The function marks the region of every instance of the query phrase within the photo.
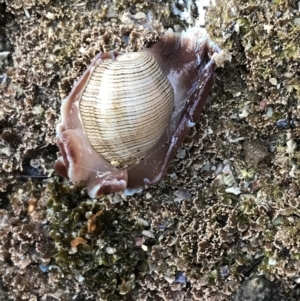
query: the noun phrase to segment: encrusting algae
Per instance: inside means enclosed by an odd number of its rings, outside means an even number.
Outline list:
[[[84,280],[86,286],[95,288],[99,297],[104,300],[121,300],[121,296],[129,292],[135,285],[135,280],[148,273],[147,254],[141,247],[136,245],[135,240],[142,236],[144,228],[143,224],[137,220],[132,219],[128,219],[125,213],[115,207],[110,210],[106,209],[105,203],[95,200],[86,200],[77,196],[81,192],[78,190],[73,190],[68,187],[64,187],[57,183],[53,182],[49,189],[51,192],[47,204],[49,209],[48,210],[47,218],[51,226],[50,236],[55,242],[57,252],[54,256],[55,261],[63,272],[73,274],[79,282]],[[150,239],[145,242],[145,246],[153,244],[153,240]]]
[[[216,1],[216,6],[209,8],[207,16],[207,26],[211,39],[232,54],[231,63],[218,70],[212,95],[205,111],[171,165],[169,172],[160,184],[133,197],[110,195],[96,201],[88,198],[84,190],[59,180],[53,173],[53,163],[57,157],[54,137],[61,99],[68,94],[73,84],[97,52],[115,48],[126,51],[137,50],[156,40],[166,27],[173,24],[184,27],[184,22],[173,15],[172,2],[180,12],[192,1],[114,1],[112,6],[105,1],[36,1],[32,0],[6,1],[0,0],[0,77],[1,81],[0,114],[0,208],[1,212],[0,227],[0,295],[10,300],[170,300],[183,301],[206,300],[246,300],[242,297],[248,283],[259,283],[272,288],[277,285],[276,296],[278,300],[299,300],[299,205],[299,54],[299,9],[297,1]],[[152,24],[146,29],[138,26]],[[195,4],[191,13],[196,16]]]

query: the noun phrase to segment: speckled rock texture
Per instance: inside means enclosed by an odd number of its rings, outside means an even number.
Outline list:
[[[269,281],[263,276],[256,276],[254,277],[249,279],[244,282],[239,290],[239,291],[235,300],[236,301],[282,301],[284,300],[280,295],[278,288],[276,284]]]
[[[8,300],[85,300],[194,301],[198,300],[219,301],[233,300],[245,280],[254,270],[279,287],[277,291],[290,301],[300,300],[299,281],[300,277],[299,240],[300,219],[299,154],[300,131],[299,122],[299,70],[300,54],[299,47],[300,17],[298,1],[245,1],[216,1],[217,5],[209,9],[207,16],[207,28],[212,39],[232,54],[232,61],[217,71],[213,91],[203,114],[173,161],[168,173],[158,185],[132,197],[121,195],[107,195],[96,201],[88,198],[85,190],[55,176],[53,166],[58,150],[55,144],[55,126],[58,120],[61,101],[97,52],[112,49],[131,51],[137,50],[155,41],[170,24],[178,31],[186,24],[185,15],[192,13],[189,23],[198,16],[195,1],[124,1],[0,0],[0,232],[0,273],[2,293]],[[107,270],[107,276],[98,288],[95,279]],[[138,257],[143,268],[140,272],[131,264]],[[84,274],[94,269],[99,259],[99,275]],[[105,232],[88,230],[105,228]],[[104,255],[113,261],[102,261]],[[104,263],[112,264],[110,270]],[[109,295],[109,280],[112,286]],[[91,265],[86,264],[91,257]]]

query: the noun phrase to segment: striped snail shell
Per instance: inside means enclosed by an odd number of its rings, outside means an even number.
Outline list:
[[[119,192],[131,195],[159,182],[166,172],[170,163],[199,117],[211,89],[217,64],[214,57],[219,54],[220,50],[201,28],[192,28],[184,33],[175,33],[171,30],[166,31],[157,42],[135,53],[123,53],[119,51],[99,52],[75,84],[67,97],[62,101],[60,120],[56,127],[56,139],[61,155],[55,162],[55,170],[58,175],[68,178],[74,183],[86,186],[90,198],[97,198],[106,193]]]
[[[137,163],[146,156],[149,151],[158,141],[170,122],[174,105],[174,93],[171,84],[152,55],[140,52],[122,54],[113,59],[106,59],[96,66],[85,88],[79,101],[79,113],[86,134],[93,148],[106,160],[115,166],[124,167]]]

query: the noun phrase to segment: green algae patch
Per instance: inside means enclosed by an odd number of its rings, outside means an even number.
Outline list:
[[[54,258],[55,262],[59,267],[62,272],[73,275],[80,282],[84,281],[87,286],[97,290],[98,297],[102,300],[122,300],[122,296],[130,292],[135,285],[135,280],[148,273],[147,252],[141,246],[137,246],[136,239],[142,236],[142,232],[145,228],[139,221],[127,218],[124,212],[115,208],[112,210],[107,209],[104,201],[81,198],[80,189],[64,186],[54,181],[49,186],[50,196],[47,203],[47,217],[51,227],[49,235],[55,241],[56,251]]]

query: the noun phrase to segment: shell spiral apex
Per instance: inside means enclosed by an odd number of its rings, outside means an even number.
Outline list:
[[[82,94],[79,104],[79,111],[86,134],[93,148],[106,160],[112,164],[124,167],[140,161],[158,141],[170,122],[174,105],[174,95],[173,88],[156,61],[150,54],[138,52],[136,53],[125,53],[113,59],[103,60],[94,70]]]

